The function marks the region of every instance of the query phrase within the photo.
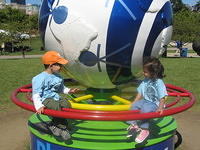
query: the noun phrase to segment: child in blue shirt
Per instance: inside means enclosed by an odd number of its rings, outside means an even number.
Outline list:
[[[166,87],[162,79],[164,76],[164,68],[159,59],[153,57],[150,57],[146,58],[143,64],[143,74],[145,78],[141,83],[137,89],[138,93],[135,98],[131,106],[131,110],[140,110],[141,113],[155,112],[159,112],[161,114],[163,113],[165,97],[167,96],[167,92]],[[138,121],[138,120],[127,121],[127,123],[131,125],[128,127],[129,133],[131,133],[130,131],[135,131],[140,133],[135,137],[135,142],[140,143],[142,143],[149,135],[150,134],[149,129],[149,121],[148,119],[146,120],[142,120]],[[126,136],[129,137],[133,134],[129,134]]]
[[[47,51],[42,57],[42,63],[44,64],[45,70],[36,76],[32,78],[32,97],[35,109],[36,109],[36,113],[39,114],[43,113],[45,108],[57,110],[61,110],[61,108],[69,108],[70,104],[66,99],[62,99],[62,97],[58,94],[61,93],[67,94],[70,93],[74,93],[78,91],[78,90],[79,89],[75,88],[70,89],[64,86],[64,82],[62,77],[59,74],[63,64],[64,65],[68,63],[67,59],[62,58],[58,52],[54,51]],[[69,139],[70,135],[67,129],[66,130],[66,125],[67,123],[65,119],[61,118],[53,117],[52,122],[49,127],[49,128],[55,136],[60,136],[65,140]]]

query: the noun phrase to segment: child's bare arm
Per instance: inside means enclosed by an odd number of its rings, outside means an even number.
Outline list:
[[[79,89],[77,88],[73,88],[71,89],[70,89],[69,93],[75,93],[79,91]]]
[[[63,93],[66,94],[72,94],[77,92],[81,89],[75,88],[69,88],[64,86]]]
[[[33,103],[36,111],[36,113],[40,114],[43,113],[45,107],[42,103],[41,98],[39,93],[35,94],[33,94],[32,99],[33,99]]]
[[[165,101],[165,97],[161,99],[160,102],[159,106],[156,112],[160,112],[161,115],[163,112]]]
[[[37,114],[40,114],[44,112],[44,110],[45,106],[43,106],[37,110],[36,111]]]

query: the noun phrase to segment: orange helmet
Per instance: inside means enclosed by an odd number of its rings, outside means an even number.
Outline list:
[[[42,63],[45,64],[50,64],[48,65],[56,63],[63,64],[63,65],[68,63],[68,60],[67,60],[62,57],[61,57],[59,53],[55,51],[49,51],[45,53],[42,57]]]

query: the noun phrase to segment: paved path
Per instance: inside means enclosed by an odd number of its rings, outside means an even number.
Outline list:
[[[180,57],[180,53],[167,53],[167,57]],[[191,58],[192,56],[192,58],[196,57],[200,57],[200,56],[195,53],[187,53],[187,58]]]
[[[1,55],[0,54],[0,59],[21,59],[24,57],[21,55],[15,56]],[[167,53],[167,57],[180,57],[180,53]],[[41,58],[42,55],[25,55],[25,58]],[[187,54],[188,56],[186,57],[200,57],[200,56],[199,56],[195,53],[189,53]]]
[[[15,56],[1,55],[0,54],[0,59],[20,59],[24,58],[22,55]],[[25,58],[40,58],[42,55],[25,55]]]

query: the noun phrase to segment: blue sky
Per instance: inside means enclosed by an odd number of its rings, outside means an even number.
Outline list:
[[[28,3],[31,4],[41,4],[42,0],[26,0],[27,5]]]
[[[183,3],[188,4],[192,6],[196,4],[198,2],[196,1],[200,1],[198,0],[182,0]]]
[[[198,0],[182,0],[183,3],[188,4],[192,6],[198,2],[196,1],[200,1]],[[41,4],[42,0],[26,0],[27,5],[28,3],[31,4]],[[10,0],[5,0],[8,2],[10,2]]]
[[[196,1],[200,1],[198,0],[182,0],[183,3],[188,4],[192,6],[196,4],[198,2]],[[36,4],[41,4],[41,1],[43,0],[26,0],[27,3]]]
[[[26,3],[29,4],[41,4],[42,0],[26,0]],[[10,3],[10,0],[6,0],[7,3]]]

